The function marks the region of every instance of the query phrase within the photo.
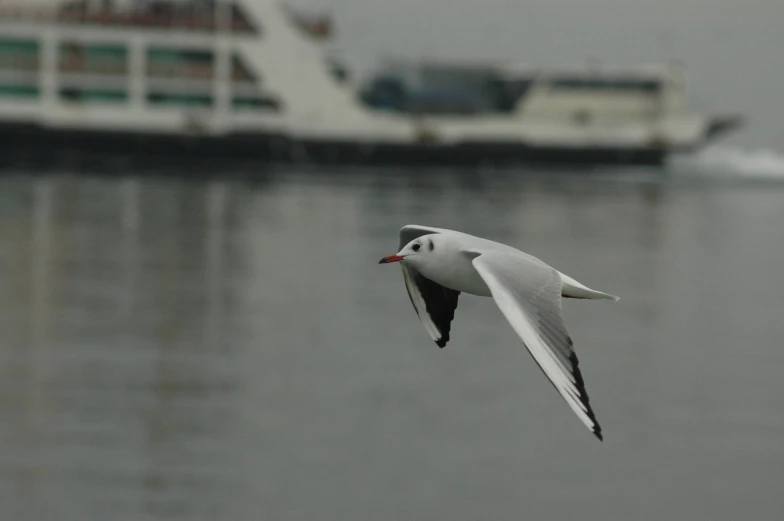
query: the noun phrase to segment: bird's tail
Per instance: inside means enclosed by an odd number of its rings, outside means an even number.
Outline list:
[[[571,278],[561,273],[562,287],[562,295],[564,298],[587,299],[606,299],[615,301],[619,301],[619,297],[609,294],[591,289]]]

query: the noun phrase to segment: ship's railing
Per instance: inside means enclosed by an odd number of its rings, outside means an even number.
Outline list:
[[[16,56],[0,55],[0,70],[25,71],[37,71],[40,67],[40,62],[38,56]]]
[[[7,21],[45,22],[63,24],[156,29],[176,29],[190,31],[215,32],[218,28],[219,21],[214,10],[193,10],[181,12],[169,12],[157,13],[142,11],[88,10],[69,7],[58,9],[33,8],[22,6],[0,6],[0,22]],[[235,33],[255,33],[259,30],[252,25],[238,4],[228,4],[230,16],[221,26]]]

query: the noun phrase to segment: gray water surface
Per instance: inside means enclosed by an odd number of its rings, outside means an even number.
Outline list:
[[[784,357],[782,309],[784,250],[784,184],[662,180],[628,181],[530,178],[509,173],[469,175],[450,171],[410,173],[348,171],[270,173],[258,181],[9,174],[0,180],[0,518],[10,520],[316,520],[321,521],[562,519],[727,521],[776,520],[784,508]],[[410,223],[455,228],[509,243],[538,256],[587,285],[621,296],[621,302],[566,302],[565,315],[579,355],[589,394],[606,436],[601,444],[586,430],[545,379],[490,299],[461,296],[450,345],[438,350],[417,320],[396,266],[378,266],[379,257],[396,251],[398,227]]]

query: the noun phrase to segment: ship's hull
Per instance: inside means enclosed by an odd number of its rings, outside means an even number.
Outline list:
[[[20,155],[36,159],[43,159],[63,153],[94,153],[144,157],[169,157],[231,159],[290,164],[402,166],[412,165],[435,166],[505,166],[517,164],[539,164],[573,166],[633,165],[660,166],[666,159],[669,150],[661,148],[536,147],[516,143],[492,142],[462,143],[452,145],[430,144],[398,144],[337,140],[295,140],[283,135],[255,133],[219,136],[156,134],[136,132],[115,132],[44,128],[37,125],[0,124],[0,150],[5,157]]]

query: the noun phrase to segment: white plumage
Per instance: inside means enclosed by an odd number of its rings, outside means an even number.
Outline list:
[[[561,315],[562,298],[619,300],[614,296],[590,289],[534,257],[509,246],[456,231],[409,224],[400,230],[400,252],[383,258],[379,263],[400,262],[406,286],[413,305],[428,334],[442,348],[449,341],[450,329],[460,293],[491,297],[519,336],[539,366],[581,421],[601,440],[602,432],[590,404],[572,342]]]

